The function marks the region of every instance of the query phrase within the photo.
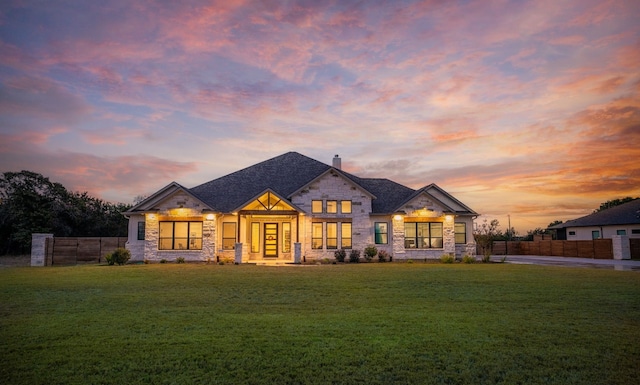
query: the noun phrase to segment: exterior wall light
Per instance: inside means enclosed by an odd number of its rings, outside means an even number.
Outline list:
[[[205,218],[208,220],[210,220],[210,221],[215,219],[215,218],[214,214],[207,214]]]
[[[445,217],[446,221],[450,222],[451,221],[453,220],[453,215],[446,215]]]

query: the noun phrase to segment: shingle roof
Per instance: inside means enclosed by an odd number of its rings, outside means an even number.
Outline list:
[[[208,204],[215,210],[222,212],[230,212],[265,190],[270,189],[282,196],[286,197],[332,167],[295,152],[289,152],[192,188],[190,192]]]
[[[360,178],[350,174],[346,175],[378,198],[372,201],[372,213],[392,213],[410,196],[416,191],[412,189],[387,179],[377,178]]]
[[[189,190],[192,194],[206,203],[213,209],[220,212],[232,212],[259,194],[269,189],[283,197],[288,197],[333,167],[295,152],[289,152],[195,187]],[[392,213],[417,191],[387,179],[379,178],[361,178],[343,171],[339,171],[346,177],[373,195],[372,212],[385,214]]]
[[[616,206],[579,218],[572,220],[550,227],[550,229],[558,229],[570,227],[604,226],[611,225],[640,224],[640,199],[635,199],[635,200]]]

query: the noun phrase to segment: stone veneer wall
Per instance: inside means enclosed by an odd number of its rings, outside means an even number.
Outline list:
[[[299,193],[292,197],[292,203],[304,210],[307,214],[301,218],[300,241],[305,247],[301,250],[302,254],[307,260],[319,260],[325,258],[333,259],[335,249],[326,249],[326,241],[322,250],[311,249],[312,225],[313,219],[320,219],[324,222],[335,222],[340,223],[342,218],[351,219],[352,227],[352,248],[362,250],[368,245],[373,243],[373,234],[369,216],[371,211],[371,196],[338,174],[328,173]],[[311,213],[311,200],[322,200],[325,208],[327,199],[339,201],[346,200],[352,201],[352,214],[341,214],[339,208],[337,214],[330,214],[326,213],[316,214]],[[340,235],[338,241],[338,248],[340,248]]]
[[[188,261],[205,261],[215,259],[215,248],[216,232],[215,217],[211,220],[207,219],[206,213],[204,216],[200,204],[189,195],[182,193],[177,193],[160,204],[158,213],[145,214],[145,239],[143,243],[143,259],[151,261],[159,261],[163,259],[170,261],[174,260],[179,257],[183,257]],[[179,220],[186,218],[198,218],[203,221],[202,250],[158,250],[159,228],[159,222],[161,218],[164,220]],[[128,246],[132,252],[132,257],[135,251],[136,256],[140,254],[138,250],[141,247],[135,242],[129,242]],[[130,229],[129,235],[132,236],[132,230]]]

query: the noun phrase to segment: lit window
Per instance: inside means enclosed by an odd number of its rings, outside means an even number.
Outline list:
[[[388,242],[388,224],[385,222],[376,222],[374,226],[375,238],[375,243],[378,244],[387,244]]]
[[[455,223],[454,225],[455,239],[455,243],[458,244],[466,244],[466,223]]]
[[[341,200],[341,205],[340,212],[343,214],[348,214],[352,213],[352,202],[349,200],[343,200],[342,202]]]
[[[600,231],[596,230],[597,231],[592,231],[592,239],[599,239],[600,237]]]
[[[312,200],[312,213],[322,213],[323,211],[323,205],[321,200]]]
[[[290,252],[291,250],[291,224],[288,222],[286,222],[282,224],[283,234],[283,240],[282,251],[285,252]]]
[[[202,249],[202,222],[175,222],[168,221],[164,222],[160,222],[159,247],[160,250],[198,250]]]
[[[145,240],[145,222],[138,222],[137,227],[137,240]]]
[[[337,201],[333,200],[328,200],[326,203],[326,212],[334,214],[337,213]]]
[[[319,222],[320,223],[312,223],[312,249],[322,249],[323,247],[323,223]]]
[[[352,224],[348,222],[343,222],[345,223],[341,223],[341,248],[344,249],[351,249],[352,247]]]
[[[256,222],[252,222],[251,227],[251,252],[254,253],[258,253],[260,250],[260,223]]]
[[[405,223],[405,248],[425,249],[428,248],[443,248],[443,228],[442,223],[436,222],[419,222],[417,223]]]
[[[232,250],[235,248],[236,238],[236,222],[223,222],[222,237],[223,237],[222,241],[222,245],[224,250]]]
[[[327,228],[326,231],[327,235],[327,239],[326,241],[327,247],[327,249],[337,249],[337,223],[328,223],[326,224]]]

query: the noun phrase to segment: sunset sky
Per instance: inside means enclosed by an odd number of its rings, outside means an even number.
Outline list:
[[[416,189],[434,182],[489,219],[497,218],[506,231],[508,214],[520,235],[554,221],[584,216],[607,200],[640,194],[640,1],[631,0],[319,1],[1,1],[0,6],[0,172],[28,170],[40,173],[74,191],[85,191],[106,201],[132,203],[135,196],[150,194],[174,180],[188,188],[292,150],[328,164],[339,153],[344,170],[362,177],[385,177]]]

